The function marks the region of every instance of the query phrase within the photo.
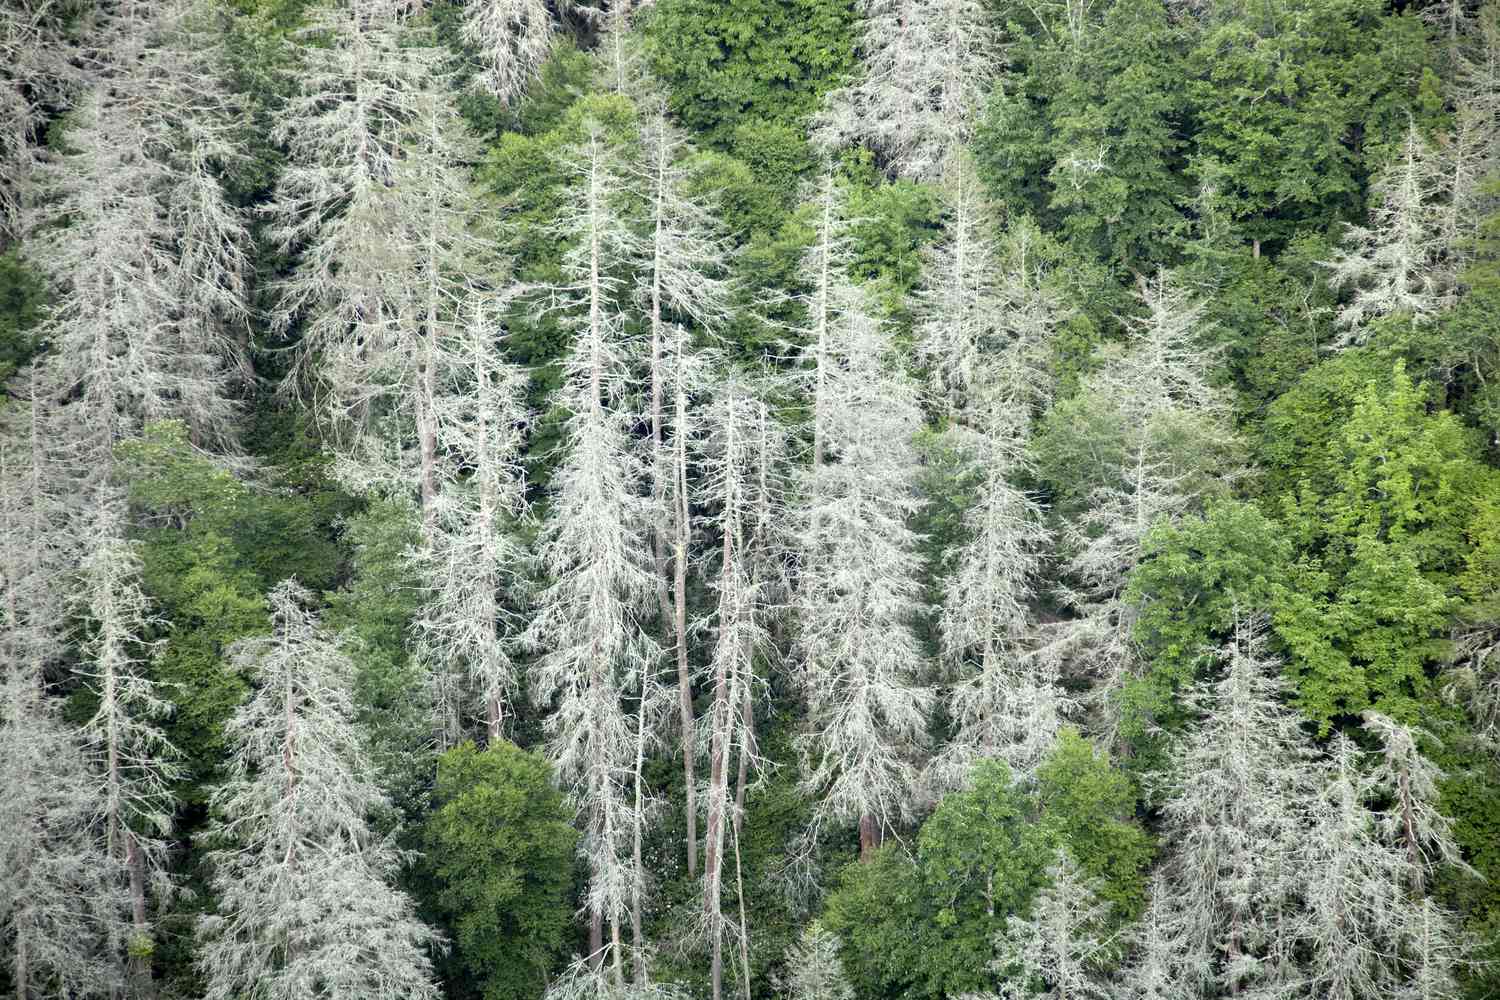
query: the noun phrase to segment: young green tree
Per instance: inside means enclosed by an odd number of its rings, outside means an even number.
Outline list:
[[[495,739],[481,751],[472,743],[461,744],[439,757],[432,811],[422,826],[423,869],[431,875],[430,905],[452,930],[453,950],[446,963],[450,988],[489,1000],[513,1000],[540,995],[561,955],[571,921],[568,901],[576,840],[565,798],[552,785],[550,768],[539,754],[523,751],[504,739]]]
[[[1326,729],[1336,716],[1373,708],[1396,719],[1411,719],[1414,701],[1430,689],[1429,666],[1444,654],[1444,629],[1460,602],[1453,582],[1466,548],[1465,529],[1475,515],[1474,499],[1489,491],[1493,473],[1478,462],[1474,439],[1449,412],[1428,413],[1424,394],[1399,366],[1388,375],[1357,376],[1334,390],[1334,410],[1314,403],[1301,393],[1288,393],[1273,408],[1277,430],[1291,419],[1307,420],[1309,404],[1320,414],[1293,466],[1303,478],[1295,491],[1282,496],[1283,523],[1300,556],[1285,598],[1274,611],[1277,634],[1289,649],[1289,669],[1303,712]]]

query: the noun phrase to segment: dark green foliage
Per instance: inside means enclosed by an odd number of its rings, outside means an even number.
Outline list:
[[[1285,242],[1300,228],[1327,229],[1337,221],[1360,218],[1364,184],[1372,171],[1367,151],[1397,139],[1417,96],[1426,52],[1425,28],[1416,16],[1391,14],[1377,0],[1239,0],[1215,6],[1191,54],[1189,91],[1196,123],[1191,154],[1195,177],[1220,181],[1226,209],[1247,239]]]
[[[1298,485],[1280,498],[1285,526],[1299,553],[1287,599],[1276,615],[1276,629],[1292,653],[1290,665],[1304,711],[1326,729],[1334,718],[1373,706],[1396,718],[1414,718],[1414,701],[1427,694],[1430,669],[1447,648],[1443,628],[1460,604],[1456,585],[1467,551],[1466,531],[1478,514],[1477,501],[1497,490],[1496,472],[1480,463],[1477,437],[1447,411],[1428,412],[1427,395],[1398,364],[1388,373],[1345,388],[1329,411],[1316,417],[1325,439],[1312,445],[1295,465]]]
[[[345,586],[330,595],[325,625],[345,635],[345,646],[356,664],[354,699],[358,715],[370,740],[373,757],[382,772],[382,785],[408,817],[420,817],[424,792],[431,779],[433,725],[425,671],[409,657],[408,629],[425,595],[411,559],[420,543],[417,512],[408,504],[392,501],[376,501],[363,511],[347,519],[344,539],[352,550],[353,573]]]
[[[854,68],[854,4],[849,0],[747,0],[729,5],[707,0],[661,0],[650,15],[646,35],[654,71],[668,85],[673,113],[708,144],[733,151],[749,148],[753,135],[736,134],[746,122],[767,122],[799,129],[818,104],[823,94]]]
[[[0,382],[4,381],[31,358],[39,346],[32,331],[41,320],[46,302],[45,288],[41,279],[14,249],[0,255]]]
[[[519,1000],[539,995],[559,961],[571,919],[569,903],[576,835],[570,824],[571,814],[551,782],[550,769],[542,757],[502,740],[481,750],[468,742],[440,756],[430,814],[423,828],[423,892],[428,906],[452,934],[452,950],[443,963],[450,996],[503,1000]]]
[[[1178,696],[1216,664],[1214,654],[1232,634],[1235,616],[1268,612],[1284,601],[1293,549],[1281,527],[1254,505],[1233,501],[1214,502],[1202,515],[1159,525],[1147,536],[1141,561],[1130,576],[1127,599],[1139,609],[1133,633],[1146,671],[1127,682],[1121,693],[1124,736],[1136,744],[1138,755],[1159,744],[1156,728],[1170,730],[1187,720]],[[1153,752],[1144,763],[1148,770],[1163,763]]]
[[[129,494],[142,545],[144,588],[171,626],[156,666],[156,679],[176,709],[167,727],[168,737],[184,753],[189,782],[182,792],[193,802],[208,794],[204,782],[213,774],[225,752],[221,726],[245,693],[244,681],[220,660],[229,643],[267,628],[262,594],[275,581],[291,575],[314,587],[331,586],[340,560],[314,505],[269,483],[252,485],[240,481],[191,446],[180,423],[153,424],[142,439],[120,446],[121,467],[128,476]]]
[[[1133,918],[1145,901],[1145,872],[1154,851],[1149,838],[1134,820],[1135,793],[1129,780],[1085,739],[1068,729],[1037,773],[1034,787],[1017,786],[1003,762],[988,761],[976,766],[968,789],[945,796],[916,835],[914,857],[903,844],[886,844],[872,861],[845,867],[820,919],[844,940],[843,962],[858,995],[865,997],[943,997],[992,988],[993,939],[1008,915],[1026,912],[1059,846],[1067,846],[1088,874],[1102,879],[1120,922]]]

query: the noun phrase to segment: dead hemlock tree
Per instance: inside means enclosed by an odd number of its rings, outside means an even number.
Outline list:
[[[1305,848],[1304,894],[1306,911],[1301,917],[1301,932],[1306,941],[1306,989],[1309,996],[1340,1000],[1399,995],[1411,959],[1402,957],[1407,943],[1409,919],[1423,916],[1407,895],[1406,851],[1381,836],[1368,805],[1377,792],[1377,780],[1368,770],[1364,753],[1342,733],[1333,738],[1327,767],[1328,777],[1310,819]]]
[[[58,709],[43,692],[40,673],[26,664],[6,663],[0,673],[0,786],[7,792],[0,800],[0,929],[8,946],[11,984],[18,1000],[44,996],[101,994],[121,986],[114,928],[129,905],[118,867],[100,835],[98,788],[72,732],[58,717]]]
[[[625,408],[633,364],[622,315],[625,282],[612,273],[620,264],[640,260],[641,241],[617,205],[629,185],[618,157],[596,122],[586,122],[582,140],[563,154],[563,166],[574,176],[578,194],[554,226],[571,244],[562,261],[563,282],[548,291],[575,335],[565,360],[558,403],[569,412],[564,432],[566,456],[553,476],[551,512],[539,539],[541,567],[548,582],[538,596],[536,613],[525,635],[526,645],[542,654],[532,677],[536,703],[556,707],[548,721],[549,755],[578,812],[584,833],[579,849],[592,868],[585,906],[590,918],[590,960],[597,968],[605,959],[603,928],[610,925],[614,975],[624,980],[620,929],[643,874],[634,866],[632,784],[637,736],[621,702],[656,667],[661,649],[642,627],[658,591],[644,540],[653,515],[649,498],[641,496],[645,470],[632,449],[629,430],[638,416]]]
[[[406,96],[408,118],[390,125],[394,150],[386,180],[363,190],[363,198],[330,224],[320,250],[330,253],[329,311],[312,320],[331,337],[322,347],[320,379],[327,389],[324,409],[350,437],[337,465],[338,476],[356,491],[374,490],[415,498],[422,512],[424,534],[430,533],[439,477],[436,412],[450,369],[465,367],[462,330],[472,319],[471,300],[490,297],[489,281],[504,272],[472,225],[482,215],[465,167],[474,153],[457,110],[441,89],[445,78],[435,75]]]
[[[238,642],[230,653],[235,665],[249,674],[255,689],[226,727],[233,747],[227,782],[214,791],[210,832],[215,910],[199,919],[199,962],[210,1000],[230,1000],[252,992],[269,1000],[291,1000],[316,995],[338,1000],[434,1000],[439,996],[428,952],[441,938],[417,918],[413,902],[392,884],[403,858],[393,844],[370,829],[369,814],[389,803],[371,777],[376,771],[354,720],[351,687],[355,666],[307,608],[313,597],[292,581],[283,581],[268,594],[274,634]]]
[[[205,27],[191,8],[167,5],[148,18],[126,4],[102,28],[98,81],[77,103],[62,151],[50,154],[37,169],[35,181],[43,195],[26,251],[52,283],[57,303],[45,325],[54,350],[47,366],[53,393],[75,397],[85,416],[70,423],[79,468],[108,471],[113,445],[154,419],[182,418],[198,445],[232,450],[237,420],[227,388],[244,368],[236,328],[245,321],[244,284],[248,238],[238,213],[226,203],[213,173],[213,163],[229,156],[228,119],[211,56],[217,49],[202,42]]]
[[[951,158],[944,178],[949,217],[944,237],[930,252],[926,276],[918,297],[917,337],[937,383],[934,395],[955,422],[948,436],[980,481],[978,501],[964,517],[969,540],[945,559],[951,567],[939,620],[945,660],[965,676],[954,690],[950,710],[958,726],[954,738],[928,769],[935,790],[960,786],[976,757],[999,754],[1022,776],[1041,759],[1057,730],[1061,700],[1047,671],[1056,669],[1049,659],[1023,663],[1024,642],[1029,629],[1027,606],[1039,551],[1048,538],[1036,500],[1010,483],[1029,467],[1025,449],[1032,407],[1050,399],[1052,385],[1041,361],[1059,314],[1033,285],[1029,231],[1022,226],[1003,249],[988,235],[994,221],[971,161],[960,155]]]
[[[837,936],[829,932],[817,921],[811,921],[803,930],[798,940],[788,948],[786,956],[787,979],[780,992],[789,1000],[855,1000],[855,993],[847,978],[839,953],[840,942]]]
[[[814,124],[814,138],[829,149],[852,143],[864,143],[882,158],[891,174],[921,180],[937,178],[950,154],[968,139],[975,119],[989,93],[1000,48],[999,33],[987,6],[977,0],[865,0],[860,44],[861,62],[858,81],[830,93]]]
[[[1048,287],[1044,263],[1037,247],[1042,234],[1028,219],[1015,220],[999,238],[991,235],[998,227],[997,209],[989,202],[970,155],[956,151],[945,165],[941,188],[948,212],[943,236],[929,249],[922,284],[914,295],[918,320],[915,332],[918,348],[931,370],[933,401],[959,425],[967,424],[965,413],[977,388],[997,390],[1030,412],[1040,413],[1052,398],[1055,378],[1049,366],[1053,334],[1074,315]],[[982,409],[987,403],[982,397],[971,401]]]
[[[922,424],[916,388],[891,357],[889,333],[872,317],[860,291],[851,284],[835,253],[837,230],[831,186],[825,181],[827,196],[814,246],[804,265],[804,280],[812,286],[809,342],[803,351],[813,384],[814,464],[807,474],[799,516],[798,647],[808,708],[808,731],[797,738],[805,791],[816,799],[814,827],[831,821],[859,823],[862,855],[870,858],[886,825],[911,813],[918,755],[924,738],[931,693],[916,683],[911,671],[923,658],[911,625],[922,609],[917,584],[917,537],[908,522],[917,505],[915,434]]]
[[[975,428],[959,440],[982,477],[975,503],[963,516],[968,539],[944,560],[949,567],[938,622],[943,660],[959,674],[947,706],[954,723],[954,735],[929,766],[928,776],[936,791],[963,786],[977,759],[999,756],[1021,780],[1028,778],[1050,749],[1069,703],[1060,690],[1053,659],[1031,656],[1028,646],[1033,627],[1028,606],[1042,550],[1049,538],[1036,498],[1012,484],[1011,477],[1026,471],[1025,407],[993,390],[989,404],[971,415]]]
[[[514,668],[505,645],[499,594],[502,583],[518,578],[522,554],[504,527],[524,511],[524,490],[517,455],[526,418],[520,398],[519,373],[500,351],[500,309],[518,290],[493,288],[505,271],[472,227],[482,215],[465,173],[470,150],[455,108],[439,89],[439,77],[411,96],[412,116],[399,130],[401,156],[393,162],[391,183],[372,190],[370,204],[381,206],[384,271],[374,303],[386,312],[379,343],[347,342],[331,349],[322,372],[331,405],[343,423],[358,430],[336,466],[341,479],[354,488],[418,498],[422,514],[422,545],[416,568],[429,594],[415,622],[418,657],[432,678],[440,744],[456,745],[473,717],[482,717],[491,740],[499,735],[515,685]]]
[[[23,665],[40,677],[62,659],[68,647],[65,625],[68,619],[66,583],[80,556],[81,540],[73,526],[81,521],[71,459],[59,421],[66,418],[45,390],[47,382],[35,364],[13,378],[7,389],[13,400],[0,414],[0,583],[3,587],[3,627],[0,631],[0,651],[11,666]]]
[[[1335,346],[1345,347],[1362,343],[1367,335],[1365,327],[1371,319],[1394,313],[1408,314],[1414,323],[1435,313],[1449,301],[1455,276],[1444,267],[1450,247],[1445,246],[1445,214],[1439,204],[1443,179],[1437,159],[1415,123],[1410,124],[1398,156],[1373,183],[1369,226],[1349,226],[1342,249],[1326,265],[1330,270],[1329,283],[1335,288],[1352,288],[1350,301],[1338,310],[1337,323],[1346,329]]]
[[[1102,883],[1085,876],[1067,848],[1059,848],[1052,864],[1047,869],[1048,884],[1037,893],[1027,916],[1010,915],[996,941],[996,958],[991,967],[1006,978],[998,996],[1003,1000],[1023,1000],[1034,996],[1052,1000],[1113,1000],[1117,993],[1109,970],[1117,942],[1107,933],[1111,904],[1101,897]]]
[[[1438,810],[1439,784],[1445,774],[1422,753],[1417,741],[1438,742],[1433,735],[1422,729],[1406,726],[1374,710],[1363,712],[1363,728],[1380,738],[1382,746],[1379,762],[1372,774],[1372,781],[1393,803],[1381,820],[1382,833],[1390,843],[1399,847],[1405,858],[1405,882],[1413,893],[1422,894],[1431,878],[1442,866],[1453,866],[1470,872],[1453,837],[1451,821]]]
[[[933,403],[960,423],[975,390],[992,380],[994,360],[1005,345],[1001,337],[1006,313],[997,282],[999,250],[993,234],[997,227],[996,211],[988,199],[970,157],[960,152],[950,157],[945,166],[941,191],[948,214],[942,237],[928,249],[922,282],[914,296],[918,318],[914,333],[920,354],[931,372]]]
[[[408,306],[408,280],[420,247],[411,244],[406,228],[418,221],[405,187],[397,188],[403,145],[420,135],[420,120],[436,99],[437,52],[430,47],[407,44],[403,28],[410,5],[400,0],[335,0],[317,10],[295,41],[301,61],[298,92],[288,100],[272,138],[286,146],[287,156],[268,215],[272,242],[295,260],[291,274],[276,285],[277,299],[269,315],[273,329],[284,333],[302,323],[296,361],[282,387],[293,392],[309,381],[308,365],[314,357],[329,356],[328,370],[318,375],[330,396],[331,413],[360,430],[369,416],[357,403],[346,408],[338,393],[359,384],[358,372],[386,357],[396,338],[392,326]],[[441,170],[445,164],[408,166],[411,171]]]
[[[431,517],[419,566],[430,595],[412,624],[417,637],[415,657],[430,670],[445,745],[457,745],[470,717],[481,717],[490,744],[502,738],[519,678],[510,651],[517,614],[501,604],[501,593],[520,595],[529,558],[512,531],[526,510],[524,474],[519,461],[527,418],[522,397],[524,375],[501,355],[499,318],[475,294],[468,322],[448,350],[456,352],[434,399],[436,469]]]
[[[725,275],[731,250],[706,202],[690,193],[693,147],[666,117],[665,108],[657,103],[643,131],[643,160],[639,169],[649,201],[648,233],[641,246],[645,265],[639,274],[635,296],[649,312],[650,333],[652,477],[653,500],[663,518],[653,535],[663,615],[670,614],[675,651],[686,795],[688,874],[697,873],[695,734],[687,644],[686,584],[689,542],[691,537],[687,460],[693,432],[690,398],[701,387],[708,360],[691,358],[692,340],[680,328],[683,323],[711,336],[729,317],[732,288]],[[664,592],[667,567],[666,549],[671,549],[671,601]],[[664,404],[670,388],[674,412],[669,421]]]
[[[738,937],[744,986],[749,989],[748,946],[739,858],[739,835],[746,783],[752,771],[759,771],[751,709],[756,689],[755,661],[772,646],[767,625],[773,613],[764,585],[755,578],[756,563],[766,555],[752,551],[771,535],[766,523],[784,515],[781,495],[769,491],[765,467],[782,459],[782,440],[760,395],[760,386],[742,373],[727,371],[717,380],[714,397],[702,416],[707,433],[701,452],[700,501],[715,512],[706,519],[720,537],[717,580],[711,584],[717,595],[716,609],[707,623],[715,635],[710,664],[713,698],[705,723],[709,755],[703,896],[703,919],[710,945],[712,997],[719,1000],[723,993],[723,945],[726,934]],[[739,904],[739,924],[723,913],[722,902],[727,840],[733,852]],[[738,789],[731,800],[731,762],[738,760]]]
[[[1171,845],[1152,899],[1153,940],[1169,954],[1145,956],[1147,963],[1172,970],[1172,978],[1185,990],[1221,994],[1285,988],[1301,979],[1295,953],[1302,936],[1299,917],[1307,874],[1303,861],[1306,816],[1314,813],[1323,782],[1316,751],[1296,712],[1284,706],[1284,688],[1275,663],[1266,656],[1263,624],[1243,617],[1236,622],[1234,637],[1220,655],[1225,673],[1218,682],[1201,684],[1187,696],[1202,721],[1175,740],[1170,752],[1169,796],[1163,806],[1166,844]]]
[[[546,0],[482,0],[464,7],[463,39],[476,48],[485,65],[485,71],[481,78],[486,89],[503,103],[513,105],[536,75],[550,53],[552,40],[556,29]],[[560,7],[572,7],[567,2]]]
[[[1213,352],[1200,346],[1203,305],[1165,274],[1144,283],[1139,295],[1146,309],[1145,316],[1130,320],[1131,339],[1121,348],[1105,351],[1106,364],[1084,381],[1082,394],[1107,421],[1111,436],[1094,472],[1097,483],[1086,496],[1087,509],[1062,527],[1062,539],[1070,555],[1065,567],[1071,583],[1059,589],[1062,600],[1075,609],[1080,617],[1056,627],[1039,655],[1059,657],[1071,666],[1096,672],[1102,681],[1093,696],[1105,709],[1104,728],[1114,726],[1112,694],[1137,665],[1129,635],[1135,611],[1123,599],[1124,584],[1139,559],[1147,533],[1163,519],[1174,519],[1191,510],[1228,470],[1221,467],[1234,442],[1225,394],[1208,381]]]
[[[129,894],[129,916],[121,912],[110,931],[115,960],[128,964],[128,979],[136,996],[152,995],[150,960],[151,931],[147,912],[151,893],[159,899],[171,890],[165,858],[176,805],[173,787],[182,777],[180,756],[159,725],[173,710],[143,670],[158,643],[149,636],[166,623],[151,614],[148,601],[139,585],[140,557],[125,537],[124,501],[105,485],[96,491],[75,611],[85,624],[84,657],[77,672],[98,703],[82,731],[103,816],[105,846],[113,872],[125,876]]]
[[[23,227],[23,206],[30,196],[29,181],[39,135],[48,107],[68,106],[83,83],[78,50],[66,28],[66,18],[74,5],[42,0],[21,0],[0,5],[0,244],[8,243]]]
[[[7,791],[0,799],[0,934],[16,997],[97,992],[122,985],[112,932],[130,905],[124,890],[124,871],[106,847],[97,784],[74,729],[59,718],[59,707],[44,692],[44,676],[66,649],[67,604],[63,585],[73,567],[78,545],[59,489],[71,492],[68,476],[60,474],[51,445],[55,435],[46,396],[32,402],[12,405],[0,417],[0,671],[0,787]],[[17,385],[33,382],[23,375]]]

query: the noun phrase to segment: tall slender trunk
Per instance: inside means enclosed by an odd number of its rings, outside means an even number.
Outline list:
[[[676,428],[673,465],[675,530],[673,577],[675,650],[679,690],[679,703],[683,729],[689,873],[694,875],[696,867],[696,795],[693,765],[695,737],[687,643],[686,588],[687,560],[690,530],[687,484],[687,403],[686,392],[679,373],[675,394]],[[678,359],[685,348],[683,331],[679,328],[677,335]]]
[[[826,182],[830,186],[824,196],[817,296],[815,307],[815,331],[816,349],[815,360],[813,468],[821,468],[824,458],[824,416],[830,304],[829,300],[830,260],[832,249],[832,197],[831,178]]]
[[[493,460],[490,453],[491,431],[488,410],[480,406],[476,455],[477,473],[480,481],[479,502],[482,571],[485,578],[483,607],[490,639],[497,647],[500,640],[498,625],[496,558],[494,531],[498,504],[492,473]],[[500,681],[492,668],[486,680],[487,687],[485,711],[487,745],[495,745],[502,737],[505,718]],[[486,386],[491,374],[486,369],[480,332],[476,334],[473,349],[474,378],[477,386]]]
[[[592,969],[597,972],[602,968],[603,956],[603,914],[595,910],[590,912],[589,931],[589,962]]]
[[[135,836],[127,831],[126,836],[126,854],[129,877],[132,912],[132,925],[137,941],[145,941],[150,933],[147,921],[144,854]],[[128,970],[134,996],[140,1000],[150,1000],[155,994],[150,958],[146,956],[132,954]]]
[[[684,639],[685,623],[685,580],[679,587],[676,575],[681,571],[683,557],[675,548],[683,532],[686,518],[679,500],[681,487],[675,447],[672,465],[672,516],[675,565],[673,572],[674,596],[669,600],[667,593],[667,558],[661,534],[653,538],[659,603],[665,616],[671,608],[677,668],[678,693],[684,774],[687,865],[689,876],[697,872],[697,816],[695,762],[695,729],[690,676]],[[662,294],[662,249],[666,210],[667,152],[664,142],[657,152],[651,306],[651,431],[655,471],[653,489],[659,509],[665,506],[668,492],[664,478],[666,468],[663,425],[664,413],[664,381]],[[682,441],[686,432],[684,415],[679,408],[677,431],[678,441]],[[679,332],[677,361],[681,362],[683,342]]]
[[[741,711],[741,724],[742,730],[733,819],[735,833],[738,834],[742,827],[747,789],[750,758],[755,751],[755,744],[753,706],[753,693],[748,678],[743,687]]]
[[[632,853],[634,868],[630,916],[632,935],[634,981],[639,986],[644,987],[647,979],[645,948],[642,926],[642,886],[644,871],[642,854],[644,794],[643,789],[643,771],[646,742],[646,725],[649,697],[649,680],[643,679],[640,702],[638,709],[636,751],[634,774],[634,803]],[[643,670],[643,678],[649,678],[649,673]]]
[[[740,850],[741,816],[737,808],[732,827],[732,841],[735,855],[737,900],[739,921],[739,947],[742,970],[744,1000],[750,1000],[750,976],[748,934],[745,903],[745,893]],[[745,747],[742,745],[740,769],[740,785],[737,794],[737,803],[744,793],[744,782],[747,768]],[[746,708],[749,705],[747,688]]]
[[[612,954],[611,958],[612,974],[616,987],[623,986],[624,981],[623,962],[623,954],[618,915],[611,917],[610,923],[611,943]]]
[[[25,931],[20,931],[16,937],[13,967],[13,975],[16,1000],[29,1000],[29,958]]]
[[[437,369],[438,365],[438,314],[441,308],[441,299],[438,293],[438,218],[440,214],[436,184],[428,203],[428,296],[425,319],[427,337],[423,342],[422,376],[422,396],[419,401],[422,444],[422,524],[430,544],[437,527],[438,471]],[[432,145],[438,145],[438,115],[434,108],[429,123]]]
[[[722,911],[721,896],[724,817],[727,800],[727,760],[732,712],[726,656],[715,656],[716,664],[713,706],[711,710],[710,785],[705,842],[704,904],[712,938],[712,959],[711,966],[712,1000],[722,1000]],[[736,628],[736,623],[728,618],[741,614],[734,563],[735,518],[731,512],[724,525],[721,574],[722,601],[720,630]],[[729,506],[735,502],[732,496],[725,500]],[[726,450],[733,453],[732,439]],[[729,434],[733,434],[732,419],[729,423]],[[732,483],[732,469],[727,476]]]

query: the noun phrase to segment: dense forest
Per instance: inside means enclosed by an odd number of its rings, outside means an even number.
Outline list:
[[[1451,0],[418,0],[0,0],[0,987],[19,1000],[737,1000],[1477,1000],[1500,995],[1500,3]]]

